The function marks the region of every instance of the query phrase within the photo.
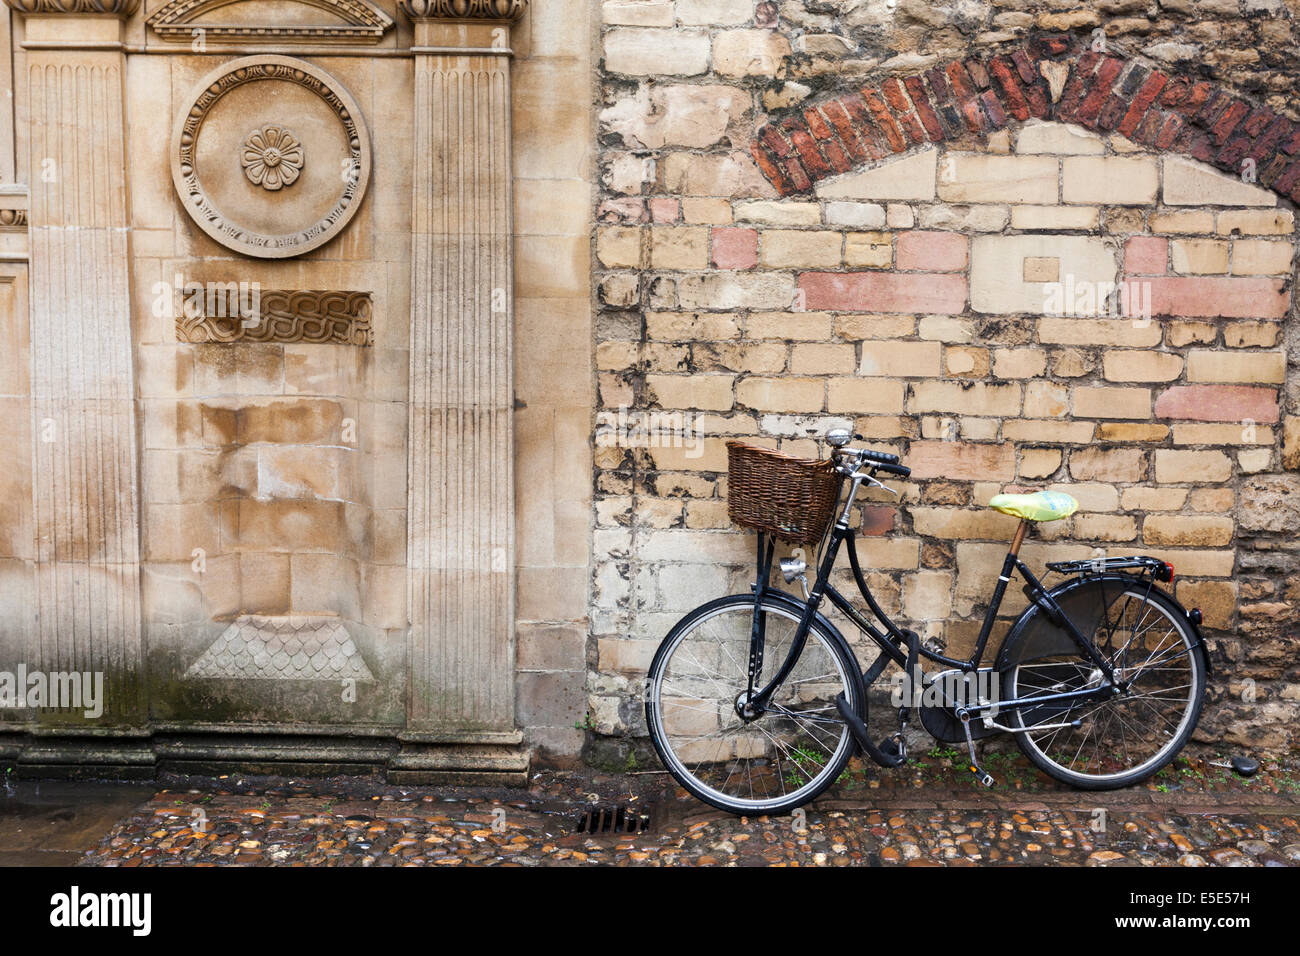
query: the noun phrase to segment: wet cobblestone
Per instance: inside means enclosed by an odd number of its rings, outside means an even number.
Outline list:
[[[104,866],[470,866],[613,866],[956,866],[1034,864],[1082,866],[1294,866],[1300,863],[1300,804],[1284,772],[1243,781],[1184,783],[1174,790],[1165,782],[1117,793],[1089,794],[1051,788],[1031,794],[1004,779],[1001,790],[983,791],[933,779],[923,766],[883,787],[876,778],[855,789],[850,781],[800,814],[781,817],[736,817],[706,808],[660,774],[617,775],[583,772],[539,774],[528,790],[398,788],[363,781],[277,782],[224,778],[181,789],[164,790],[114,828],[81,865]],[[651,817],[645,833],[593,834],[573,832],[587,810],[620,805]]]

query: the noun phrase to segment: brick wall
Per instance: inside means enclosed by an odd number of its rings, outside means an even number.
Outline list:
[[[1257,94],[1180,73],[1148,52],[1094,51],[1088,32],[1029,36],[1024,30],[963,30],[960,50],[901,51],[867,66],[850,56],[885,42],[865,28],[803,6],[684,0],[604,5],[599,219],[594,241],[599,429],[621,420],[689,425],[682,442],[665,431],[597,440],[592,630],[588,684],[593,757],[607,760],[643,732],[638,683],[658,642],[681,614],[705,599],[746,588],[753,539],[728,525],[724,440],[736,436],[812,457],[827,426],[848,423],[914,468],[899,505],[881,493],[862,507],[863,556],[884,607],[953,655],[969,652],[1014,521],[982,507],[997,491],[1041,487],[1069,491],[1083,506],[1073,519],[1039,527],[1023,552],[1030,563],[1102,553],[1152,553],[1176,564],[1180,598],[1204,610],[1218,668],[1201,739],[1290,748],[1300,699],[1296,658],[1300,440],[1292,290],[1297,129],[1269,85],[1291,67],[1278,58],[1257,76]],[[1110,288],[1122,288],[1126,308],[1105,299]],[[1232,77],[1226,58],[1204,71]],[[1256,682],[1254,700],[1241,699],[1245,679]]]

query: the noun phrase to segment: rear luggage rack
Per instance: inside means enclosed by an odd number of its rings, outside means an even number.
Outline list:
[[[1066,575],[1079,574],[1098,574],[1110,571],[1136,569],[1151,573],[1156,580],[1163,581],[1172,580],[1174,570],[1171,564],[1149,556],[1130,556],[1126,557],[1087,559],[1063,562],[1050,562],[1045,565],[1049,570]]]

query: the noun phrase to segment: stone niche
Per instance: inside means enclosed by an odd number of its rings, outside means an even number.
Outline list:
[[[127,113],[133,118],[133,155],[159,157],[170,175],[138,178],[136,271],[159,279],[172,308],[153,308],[140,333],[144,434],[142,504],[144,621],[147,632],[150,717],[164,726],[402,726],[405,707],[405,349],[408,329],[403,315],[410,285],[406,194],[378,205],[366,198],[371,176],[370,121],[360,106],[380,87],[410,97],[400,59],[369,60],[361,55],[311,60],[272,52],[233,57],[142,57],[134,61]],[[240,20],[243,7],[260,9],[263,18],[299,31],[274,35],[289,49],[330,25],[370,23],[376,37],[392,23],[366,4],[323,2],[274,6],[304,15],[267,19],[268,4],[191,4],[174,17],[163,7],[150,19],[150,27],[168,37],[167,25],[201,25],[209,45],[253,35],[256,20]],[[170,109],[158,110],[156,82],[159,68],[170,68]],[[377,132],[392,139],[404,118],[380,116]]]

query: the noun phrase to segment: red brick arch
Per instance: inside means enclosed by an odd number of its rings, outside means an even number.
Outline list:
[[[930,144],[953,143],[1035,118],[1072,123],[1095,131],[1119,133],[1140,145],[1181,153],[1237,176],[1246,158],[1254,160],[1257,183],[1294,202],[1300,202],[1300,125],[1212,83],[1176,77],[1126,56],[1095,52],[1071,36],[1038,36],[995,55],[953,60],[921,72],[895,77],[813,103],[761,127],[751,144],[751,152],[766,178],[785,196],[808,192],[820,180]],[[1049,75],[1061,81],[1054,101]]]

